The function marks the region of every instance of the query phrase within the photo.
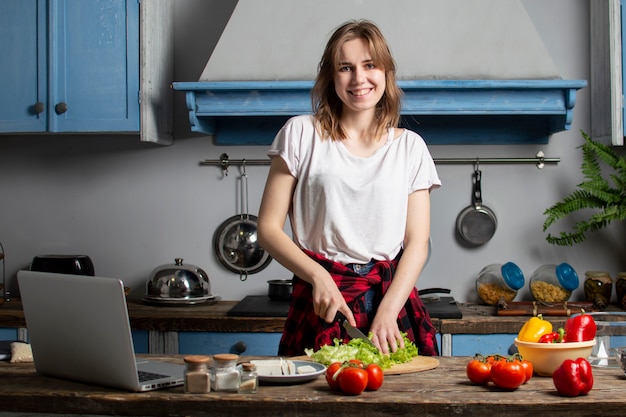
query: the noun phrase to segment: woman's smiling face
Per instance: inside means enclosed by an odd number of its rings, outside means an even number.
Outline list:
[[[334,78],[335,90],[343,105],[344,111],[361,112],[359,111],[373,110],[384,94],[386,85],[384,68],[378,67],[372,59],[367,40],[360,38],[345,42],[340,48],[336,71]]]

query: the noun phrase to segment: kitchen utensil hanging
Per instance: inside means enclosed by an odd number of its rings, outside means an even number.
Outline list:
[[[257,273],[267,267],[273,258],[259,245],[257,237],[257,217],[249,213],[248,198],[248,181],[244,159],[242,164],[241,187],[241,195],[240,200],[241,204],[240,213],[225,220],[217,229],[214,236],[214,249],[219,261],[229,270],[239,273],[241,281],[245,281],[249,274]]]
[[[464,209],[457,217],[456,226],[457,232],[462,239],[473,246],[479,246],[489,241],[493,236],[497,228],[497,218],[494,212],[488,207],[484,205],[482,201],[481,178],[482,173],[479,167],[479,161],[477,161],[473,175],[473,181],[472,204]]]

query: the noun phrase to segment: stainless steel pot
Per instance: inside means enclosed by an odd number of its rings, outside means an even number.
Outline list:
[[[182,300],[203,298],[211,295],[211,288],[209,278],[205,271],[194,265],[189,264],[183,265],[183,258],[176,258],[174,263],[159,266],[152,271],[146,282],[146,297],[153,300],[161,299],[165,300],[178,299]]]
[[[495,213],[488,207],[482,203],[481,176],[481,171],[476,167],[473,177],[473,183],[472,204],[464,209],[458,216],[456,222],[456,229],[460,237],[466,242],[474,246],[478,246],[484,244],[492,238],[497,228],[497,219]]]

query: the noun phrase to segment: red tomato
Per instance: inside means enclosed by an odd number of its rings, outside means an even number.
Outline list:
[[[331,389],[337,391],[341,390],[339,380],[339,375],[343,364],[339,362],[335,362],[328,367],[325,374],[326,381]]]
[[[474,358],[467,364],[466,371],[467,376],[472,383],[479,385],[487,385],[491,380],[491,371],[492,365],[491,361],[487,361],[476,358]]]
[[[513,390],[516,389],[526,381],[526,372],[519,360],[507,360],[505,361],[498,361],[493,364],[491,370],[491,379],[497,387],[509,390]]]
[[[357,359],[352,359],[348,361],[348,363],[354,365],[355,367],[364,369],[365,367],[362,361],[361,361]]]
[[[384,378],[384,374],[382,369],[379,365],[371,363],[366,368],[368,376],[368,381],[366,389],[369,391],[376,391],[382,386]]]
[[[534,370],[532,363],[530,361],[522,359],[520,362],[525,372],[525,379],[524,384],[526,383],[532,378]]]
[[[339,376],[340,387],[343,392],[350,395],[358,395],[364,391],[368,384],[368,373],[365,369],[354,366],[346,366],[341,372]]]

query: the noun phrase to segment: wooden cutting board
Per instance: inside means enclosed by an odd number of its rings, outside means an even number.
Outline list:
[[[385,375],[397,375],[420,372],[433,369],[439,366],[439,361],[436,357],[426,356],[417,356],[409,362],[394,365],[390,368],[383,371]],[[305,355],[293,357],[292,359],[297,360],[311,360],[311,358]]]

